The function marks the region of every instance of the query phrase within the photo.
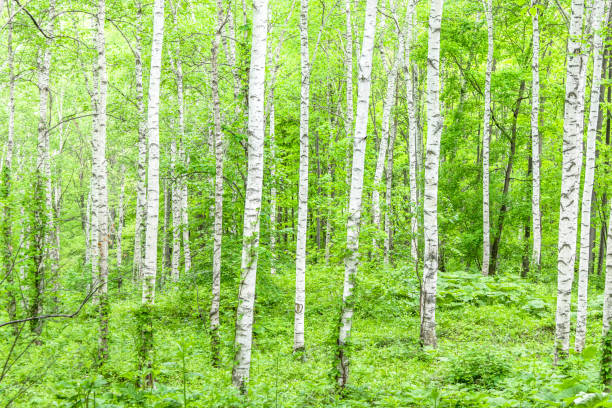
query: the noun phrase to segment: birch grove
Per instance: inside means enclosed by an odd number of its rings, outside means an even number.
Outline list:
[[[0,406],[79,406],[267,406],[606,406],[612,402],[612,263],[610,190],[612,186],[612,6],[608,0],[526,1],[319,0],[109,1],[0,0],[0,117],[4,122],[0,145]],[[538,369],[525,377],[525,367]]]

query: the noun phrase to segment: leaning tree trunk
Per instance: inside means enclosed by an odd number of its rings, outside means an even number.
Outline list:
[[[427,145],[425,161],[425,181],[423,206],[424,210],[424,267],[421,288],[421,317],[420,340],[423,345],[436,347],[437,343],[435,313],[438,264],[438,234],[437,209],[439,158],[440,146],[443,123],[440,106],[440,33],[443,8],[443,0],[431,0],[429,24],[427,79]]]
[[[532,102],[531,119],[532,151],[532,219],[533,241],[532,258],[533,268],[537,274],[541,271],[541,255],[542,235],[540,197],[541,179],[540,175],[541,167],[540,161],[541,145],[539,131],[539,107],[540,103],[539,60],[540,38],[539,27],[539,0],[532,0],[532,69]]]
[[[593,46],[593,74],[592,79],[589,118],[587,133],[586,165],[582,198],[582,206],[579,263],[578,298],[575,343],[575,352],[581,352],[585,345],[587,310],[588,279],[590,259],[592,254],[590,242],[591,228],[591,212],[595,171],[597,134],[599,118],[600,85],[602,75],[603,51],[603,38],[600,32],[604,18],[604,0],[595,0],[592,14],[594,35]],[[580,134],[580,144],[582,139]]]
[[[492,0],[486,0],[486,4],[484,1],[488,36],[488,43],[487,62],[485,80],[484,99],[483,140],[483,245],[482,273],[484,276],[488,276],[491,254],[490,231],[490,172],[489,168],[490,144],[490,140],[491,96],[491,78],[493,66],[493,53],[494,49],[493,34]]]
[[[265,76],[268,9],[268,0],[253,0],[253,8],[251,58],[249,74],[248,137],[248,170],[245,199],[243,233],[243,242],[240,285],[239,289],[235,337],[235,361],[232,373],[232,379],[233,385],[244,393],[249,377],[251,358],[252,335],[254,311],[255,289],[259,242],[260,221],[259,217],[261,208],[263,173],[265,121],[264,112]]]
[[[159,137],[159,110],[162,50],[164,31],[164,0],[155,0],[153,10],[153,32],[149,88],[147,120],[149,151],[145,242],[145,255],[144,260],[142,302],[145,309],[143,309],[141,358],[145,372],[146,383],[151,387],[153,382],[152,371],[152,350],[153,346],[152,317],[149,308],[153,306],[155,295],[155,286],[157,267],[157,245],[159,214],[159,170],[160,160]]]
[[[296,252],[296,278],[294,324],[294,341],[293,348],[294,352],[304,350],[304,337],[305,291],[307,226],[308,204],[308,178],[309,156],[309,113],[310,71],[308,39],[308,0],[301,0],[300,25],[300,49],[301,73],[300,120],[300,152],[298,198],[298,218]]]
[[[212,298],[210,314],[211,344],[214,365],[219,365],[220,357],[218,348],[219,342],[219,307],[221,286],[221,261],[222,239],[223,230],[222,226],[223,216],[223,191],[224,189],[223,180],[224,141],[221,126],[219,92],[219,83],[218,60],[221,31],[224,23],[223,6],[221,0],[217,0],[216,4],[217,10],[217,25],[213,42],[211,55],[212,77],[212,93],[213,111],[216,172],[215,179],[215,208],[214,221],[213,244],[212,285]]]
[[[385,165],[385,160],[388,148],[391,119],[391,113],[395,103],[397,79],[400,66],[403,59],[404,47],[404,36],[398,31],[398,44],[397,51],[393,65],[388,75],[385,99],[383,105],[383,111],[381,129],[381,137],[375,170],[374,179],[374,185],[372,195],[372,201],[373,223],[377,233],[380,229],[381,225],[380,195],[379,186],[381,182]],[[375,235],[373,239],[373,250],[377,250],[377,239]]]
[[[347,226],[347,255],[345,259],[345,268],[342,306],[337,345],[337,368],[336,379],[338,387],[345,388],[349,378],[349,360],[347,346],[351,330],[354,307],[354,283],[359,261],[359,233],[361,218],[363,185],[369,102],[370,98],[372,63],[376,25],[376,16],[377,0],[367,0],[366,4],[363,36],[362,51],[359,61],[359,74],[357,107],[353,145],[352,171]],[[352,100],[350,108],[352,109]]]
[[[558,243],[558,280],[555,343],[555,362],[565,357],[569,354],[570,328],[570,309],[576,250],[578,208],[580,181],[580,172],[582,136],[581,132],[582,112],[580,98],[583,92],[580,88],[582,67],[582,43],[581,34],[584,6],[584,0],[572,0],[571,14],[567,54],[567,70],[566,75],[562,173]]]

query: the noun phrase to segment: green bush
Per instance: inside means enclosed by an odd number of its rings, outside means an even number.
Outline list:
[[[473,385],[484,388],[492,388],[496,385],[498,381],[506,377],[510,370],[510,365],[503,357],[491,351],[479,349],[471,349],[466,352],[454,357],[450,361],[447,379],[450,383],[458,384]]]

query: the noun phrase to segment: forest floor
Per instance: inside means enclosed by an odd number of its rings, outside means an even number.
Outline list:
[[[438,284],[438,349],[422,349],[419,345],[418,284],[413,272],[406,267],[391,269],[365,266],[359,274],[355,316],[352,334],[350,386],[341,398],[333,388],[335,341],[341,296],[342,268],[314,266],[307,271],[306,348],[305,358],[292,354],[294,273],[289,267],[274,275],[260,271],[258,275],[253,354],[248,398],[243,398],[230,386],[237,278],[223,280],[221,344],[222,359],[219,368],[212,367],[210,335],[207,331],[210,283],[187,281],[157,294],[155,324],[155,389],[142,391],[135,386],[139,374],[136,349],[137,327],[134,313],[139,303],[140,295],[127,284],[122,293],[111,287],[110,362],[100,369],[96,368],[97,326],[96,308],[90,305],[75,319],[59,319],[46,322],[42,344],[29,347],[0,383],[0,402],[3,406],[14,399],[13,407],[185,407],[526,407],[568,406],[580,392],[602,393],[599,383],[599,349],[602,309],[601,282],[593,279],[589,305],[587,347],[581,356],[573,355],[560,367],[554,367],[552,359],[554,330],[555,282],[522,281],[516,276],[482,278],[477,272],[442,272]],[[5,357],[11,346],[9,329],[0,330],[0,356]],[[588,406],[612,406],[612,401],[596,405],[593,400]],[[78,294],[72,293],[74,303],[78,303]]]

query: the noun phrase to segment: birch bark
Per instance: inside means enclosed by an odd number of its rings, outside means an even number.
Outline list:
[[[593,44],[593,74],[592,78],[589,117],[587,133],[586,162],[582,199],[581,232],[580,237],[578,295],[575,347],[575,352],[581,352],[585,345],[587,310],[588,279],[591,250],[590,242],[591,224],[591,214],[595,169],[597,134],[599,118],[600,85],[602,76],[603,50],[603,38],[601,32],[605,13],[604,12],[604,0],[595,0],[592,14],[594,35]],[[582,143],[582,134],[580,134],[580,143]]]
[[[97,139],[94,144],[93,163],[95,174],[97,193],[97,205],[94,209],[97,216],[99,259],[99,311],[100,327],[98,356],[101,361],[106,361],[108,357],[108,250],[109,246],[108,221],[108,202],[106,150],[106,133],[107,115],[106,111],[108,82],[106,70],[105,37],[104,27],[106,12],[106,5],[105,0],[99,0],[96,21],[96,39],[97,61],[98,83],[93,85],[98,87],[97,98]]]
[[[216,0],[217,14],[217,26],[213,40],[213,44],[211,54],[212,76],[212,94],[213,110],[216,176],[215,174],[215,203],[213,247],[212,284],[212,300],[210,314],[210,324],[212,335],[213,361],[216,365],[219,360],[217,345],[219,340],[218,327],[219,329],[219,314],[221,267],[222,236],[223,232],[222,226],[223,216],[223,192],[224,188],[223,181],[224,140],[221,128],[219,89],[219,82],[218,61],[221,32],[224,21],[222,0]]]
[[[531,124],[532,146],[532,215],[533,242],[532,263],[537,274],[541,269],[541,252],[542,238],[541,215],[540,198],[541,200],[541,179],[540,175],[541,167],[540,161],[541,145],[539,131],[539,107],[540,103],[539,60],[540,45],[539,20],[539,0],[532,0],[532,97]]]
[[[309,156],[309,119],[310,63],[308,41],[308,0],[301,0],[300,25],[300,49],[301,71],[300,118],[300,152],[298,198],[298,218],[296,252],[296,278],[294,324],[294,341],[293,348],[294,352],[303,350],[305,346],[304,341],[304,325],[305,303],[306,253],[308,202],[308,178]]]
[[[493,66],[493,53],[494,49],[493,34],[492,0],[483,1],[487,24],[488,41],[487,64],[486,68],[484,96],[485,97],[484,108],[483,131],[483,249],[482,272],[484,276],[488,276],[491,254],[490,229],[490,172],[489,168],[490,146],[490,137],[491,97],[491,78]]]
[[[353,153],[351,183],[347,227],[347,255],[345,259],[345,269],[341,320],[339,328],[337,350],[337,385],[342,388],[347,384],[349,377],[349,359],[347,353],[347,344],[351,331],[354,306],[354,291],[355,277],[359,262],[359,230],[361,218],[364,168],[369,104],[371,85],[372,62],[376,27],[376,16],[377,0],[367,0],[366,4],[363,36],[362,51],[359,62],[359,73],[357,109],[353,142]]]
[[[153,33],[151,57],[147,119],[149,160],[148,167],[148,174],[145,245],[142,303],[150,305],[154,304],[156,271],[157,271],[157,243],[159,215],[159,110],[162,51],[164,28],[164,0],[155,0],[153,10]]]
[[[261,208],[263,173],[265,123],[264,118],[264,100],[268,7],[268,0],[253,0],[253,8],[251,58],[249,74],[248,135],[248,168],[244,210],[243,243],[241,269],[241,278],[238,297],[235,343],[235,360],[232,375],[233,385],[244,393],[249,377],[251,358],[252,335],[256,276],[258,256],[260,223],[259,217]]]
[[[379,190],[384,170],[386,156],[389,144],[389,138],[391,119],[391,112],[395,104],[397,78],[400,66],[403,59],[404,47],[404,36],[398,31],[398,44],[397,53],[388,76],[385,99],[383,103],[383,110],[381,128],[381,137],[375,170],[374,179],[374,186],[372,196],[373,224],[377,231],[381,229],[380,191]],[[373,239],[373,248],[375,251],[378,245],[376,235]]]
[[[404,67],[406,79],[406,102],[408,114],[409,124],[408,130],[409,134],[409,174],[410,196],[410,206],[412,214],[410,222],[410,237],[411,258],[416,270],[418,270],[418,202],[417,174],[418,170],[417,151],[417,134],[418,130],[416,113],[413,76],[411,56],[411,39],[413,35],[414,28],[413,24],[414,12],[416,0],[411,0],[408,2],[407,19],[408,27],[406,35],[405,46],[405,63]]]
[[[137,183],[137,196],[135,222],[135,236],[133,266],[133,277],[136,281],[142,278],[143,258],[142,249],[143,235],[145,228],[146,200],[146,171],[147,149],[147,128],[144,104],[142,61],[141,51],[142,43],[141,33],[142,21],[142,5],[139,0],[137,4],[136,33],[135,58],[136,97],[138,112],[138,138]]]
[[[557,264],[558,276],[555,345],[555,361],[566,357],[569,351],[570,331],[570,308],[576,249],[578,209],[582,136],[581,132],[582,112],[580,98],[582,94],[580,83],[582,59],[582,44],[581,33],[583,20],[584,0],[572,0],[567,53],[563,147],[563,156],[558,244],[558,260]]]
[[[443,0],[431,0],[429,22],[427,78],[427,144],[425,162],[425,182],[423,206],[424,210],[424,268],[422,281],[421,308],[422,312],[421,317],[420,339],[423,345],[437,347],[435,314],[436,306],[436,294],[438,263],[438,234],[437,211],[438,181],[440,144],[443,125],[443,121],[440,110],[440,39],[441,21],[443,9]]]

